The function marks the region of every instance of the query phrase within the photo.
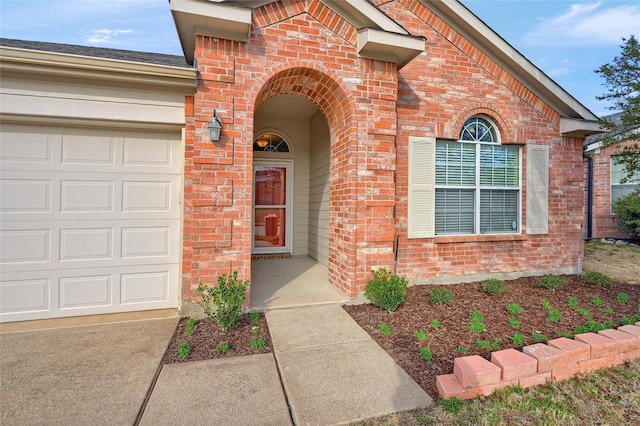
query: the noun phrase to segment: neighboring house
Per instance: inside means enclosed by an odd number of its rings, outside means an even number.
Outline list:
[[[184,112],[185,96],[194,94],[195,71],[181,57],[155,54],[15,40],[0,39],[0,273],[0,321],[9,321],[177,307],[179,303]]]
[[[614,202],[619,198],[634,192],[640,188],[640,176],[627,182],[622,182],[624,175],[624,166],[616,162],[615,157],[621,145],[628,143],[624,141],[604,147],[598,135],[586,137],[584,151],[588,160],[587,167],[587,207],[585,216],[586,222],[586,239],[595,239],[609,238],[616,239],[628,239],[630,236],[620,231],[615,220],[616,216],[612,208]],[[605,118],[619,123],[620,114],[615,114]]]
[[[2,169],[12,172],[7,205],[3,194],[2,282],[2,319],[9,320],[171,306],[197,299],[197,282],[214,283],[218,274],[238,271],[241,279],[250,279],[254,259],[308,256],[327,266],[330,283],[352,298],[364,289],[372,268],[387,267],[417,283],[445,283],[552,273],[576,273],[579,265],[583,200],[583,138],[598,131],[597,118],[457,1],[384,0],[228,1],[170,0],[170,6],[187,61],[196,69],[91,58],[2,47],[2,129],[16,142]],[[208,129],[214,113],[223,126],[220,139],[212,142]],[[43,55],[39,60],[21,61],[19,55]],[[104,241],[88,250],[78,250],[89,241]],[[132,178],[127,177],[127,159],[133,159]],[[32,193],[28,203],[16,194]],[[5,81],[5,63],[13,64]],[[49,73],[57,84],[45,85]],[[96,268],[82,273],[86,263]],[[260,286],[259,276],[250,285]]]

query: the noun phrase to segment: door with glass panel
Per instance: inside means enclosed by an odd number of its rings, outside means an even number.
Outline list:
[[[268,161],[255,159],[253,173],[254,190],[253,203],[253,242],[252,247],[253,253],[291,253],[291,219],[292,165],[290,161]]]

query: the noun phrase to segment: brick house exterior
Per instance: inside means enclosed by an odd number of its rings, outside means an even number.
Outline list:
[[[576,273],[579,262],[584,191],[582,154],[585,136],[598,132],[597,118],[522,56],[457,1],[390,0],[231,1],[170,0],[171,8],[187,60],[197,68],[197,92],[186,101],[182,270],[182,300],[196,300],[198,282],[214,282],[218,274],[236,270],[243,279],[251,278],[252,257],[309,255],[328,266],[330,282],[351,298],[363,290],[372,268],[387,267],[417,283],[463,282],[491,277],[506,278],[547,273]],[[441,222],[454,212],[442,198],[472,194],[434,181],[443,149],[459,149],[463,129],[476,117],[495,128],[496,152],[511,154],[516,175],[506,189],[494,183],[494,190],[482,192],[477,175],[471,231],[453,231]],[[254,191],[256,172],[271,169],[286,169],[288,204],[269,210],[272,218],[280,215],[276,227],[286,228],[287,242],[272,250],[257,249],[257,196]],[[485,201],[488,193],[514,201],[509,218],[499,232],[483,231],[484,221],[501,201]],[[257,148],[254,141],[263,135],[285,139],[289,150],[272,155]],[[206,129],[215,109],[223,127],[220,141],[212,142]],[[476,174],[484,166],[482,154],[475,154]],[[496,154],[491,167],[504,167]],[[458,161],[455,153],[445,161]]]
[[[629,239],[630,236],[620,231],[616,223],[616,216],[612,209],[612,202],[616,197],[625,195],[639,187],[637,181],[624,184],[620,184],[619,179],[621,175],[619,166],[615,165],[613,158],[619,149],[619,144],[602,147],[596,137],[589,137],[585,146],[585,155],[591,159],[591,177],[587,171],[585,179],[587,183],[591,180],[591,195],[587,194],[585,204],[587,211],[585,216],[586,222],[586,237],[591,239]],[[587,220],[590,213],[591,220]]]

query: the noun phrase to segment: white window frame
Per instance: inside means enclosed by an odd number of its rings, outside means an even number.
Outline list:
[[[436,153],[438,143],[456,143],[473,145],[475,148],[475,182],[473,186],[441,185],[435,183],[435,191],[437,195],[438,190],[447,189],[456,190],[456,189],[474,191],[474,229],[472,233],[455,232],[439,233],[434,227],[435,236],[469,235],[493,235],[516,234],[521,233],[522,225],[522,148],[517,145],[518,157],[518,187],[506,186],[483,186],[480,182],[481,148],[483,145],[494,146],[505,146],[499,143],[476,142],[459,140],[458,141],[440,140],[436,140]],[[489,191],[491,190],[503,190],[515,192],[517,195],[516,228],[509,232],[492,232],[482,233],[480,227],[481,226],[480,209],[481,195],[482,191]]]
[[[616,169],[623,169],[624,168],[623,164],[617,164],[615,156],[610,156],[610,188],[609,192],[610,204],[610,211],[612,215],[616,215],[613,209],[613,205],[615,201],[619,198],[621,198],[629,194],[640,188],[640,176],[636,179],[634,178],[632,182],[622,183],[620,181],[622,177],[614,179],[614,166]],[[614,201],[613,196],[613,187],[615,186],[624,187],[624,194],[619,196]],[[620,172],[624,173],[623,170],[620,170]]]

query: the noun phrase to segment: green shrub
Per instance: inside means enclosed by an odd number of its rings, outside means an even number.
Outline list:
[[[482,282],[482,287],[483,291],[490,295],[497,295],[502,293],[507,290],[504,282],[498,279],[488,279]]]
[[[566,278],[558,276],[552,275],[549,275],[538,278],[537,282],[542,286],[550,290],[554,290],[565,286],[568,282]]]
[[[375,305],[390,312],[395,311],[400,304],[406,299],[407,292],[408,280],[397,276],[385,268],[371,271],[374,278],[368,281],[364,293],[365,297],[371,301]]]
[[[613,210],[616,214],[616,223],[619,229],[633,238],[637,238],[640,237],[640,190],[639,190],[618,199],[612,206]]]
[[[614,285],[614,281],[606,275],[599,272],[586,272],[581,275],[582,280],[589,284],[593,284],[599,286],[606,287],[610,287]]]
[[[553,309],[548,313],[548,317],[549,321],[553,323],[557,323],[561,321],[562,320],[562,316],[561,312],[557,309]]]
[[[379,333],[383,335],[390,335],[392,334],[392,330],[390,326],[388,324],[384,323],[382,323],[379,327]]]
[[[516,303],[512,303],[507,306],[507,310],[510,314],[514,315],[518,315],[523,313],[524,311],[522,307],[518,304]]]
[[[234,272],[230,275],[224,274],[218,276],[218,285],[214,287],[209,287],[199,282],[198,289],[201,299],[199,303],[204,309],[206,315],[217,322],[224,331],[237,327],[243,312],[243,307],[246,297],[246,293],[248,281],[244,281],[238,280],[238,272]],[[215,309],[211,306],[215,304]]]
[[[429,293],[428,298],[429,303],[434,304],[441,304],[452,305],[454,302],[454,298],[452,292],[448,289],[441,288],[432,289]]]
[[[625,303],[626,304],[628,302],[629,298],[628,294],[622,292],[617,295],[616,300],[621,303]]]
[[[433,358],[433,354],[431,350],[427,347],[421,347],[419,350],[421,358],[427,361],[431,361]]]

